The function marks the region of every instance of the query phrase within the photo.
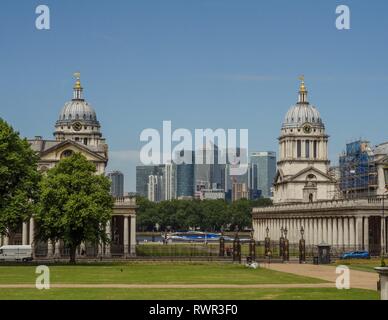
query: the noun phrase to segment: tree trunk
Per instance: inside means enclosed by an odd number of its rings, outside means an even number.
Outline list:
[[[70,246],[70,264],[76,264],[76,251],[77,247],[75,246]]]

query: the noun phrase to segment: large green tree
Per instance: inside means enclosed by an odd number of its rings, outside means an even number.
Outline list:
[[[12,232],[15,232],[23,221],[27,221],[34,211],[34,205],[38,197],[39,193],[38,185],[40,176],[37,170],[37,165],[38,157],[32,149],[26,139],[21,139],[18,132],[14,131],[4,120],[0,118],[0,235],[8,235]]]
[[[81,153],[76,153],[71,156],[60,161],[57,166],[47,172],[41,183],[41,194],[38,208],[37,221],[39,224],[39,238],[46,241],[48,240],[55,241],[62,239],[70,251],[70,263],[75,263],[76,255],[76,248],[83,242],[87,242],[96,243],[100,241],[104,243],[108,241],[104,226],[108,222],[111,217],[114,202],[109,192],[110,188],[110,182],[108,178],[102,175],[97,175],[95,165],[87,160]]]

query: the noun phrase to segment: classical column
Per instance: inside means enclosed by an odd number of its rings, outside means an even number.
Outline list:
[[[124,256],[127,257],[129,252],[129,218],[128,216],[124,216]]]
[[[338,220],[337,218],[333,218],[332,223],[333,228],[332,231],[332,245],[336,247],[338,246],[338,242],[339,234],[338,227],[337,222],[338,224]]]
[[[53,249],[53,244],[51,240],[48,240],[47,247],[48,249],[47,254],[47,258],[52,258],[54,253],[53,251],[54,247]]]
[[[105,256],[107,257],[111,257],[111,244],[110,242],[112,238],[111,231],[111,220],[109,220],[106,225],[106,232],[108,240],[108,243],[106,243],[105,248]]]
[[[364,235],[363,240],[363,249],[369,251],[369,217],[364,217],[364,224],[363,231]]]
[[[322,226],[323,222],[322,224],[322,218],[318,218],[317,220],[318,224],[318,243],[319,245],[322,241],[323,239],[322,232],[322,228],[323,230]]]
[[[317,245],[319,244],[318,235],[318,219],[316,218],[313,219],[314,231],[314,244]]]
[[[136,255],[136,217],[133,213],[130,217],[131,221],[130,222],[130,254],[132,255]]]
[[[382,216],[381,219],[381,248],[382,252],[386,253],[386,249],[385,246],[386,248],[385,233],[386,235],[385,231],[386,229],[385,222],[385,218],[384,220]]]
[[[55,258],[59,258],[61,257],[60,246],[60,241],[56,241],[55,244],[55,252],[54,256]]]
[[[28,227],[27,222],[23,222],[22,229],[22,245],[28,245]]]
[[[309,235],[308,239],[309,237],[308,244],[310,245],[314,245],[314,239],[313,224],[313,220],[312,218],[308,218],[308,231]]]
[[[354,249],[356,244],[355,237],[355,230],[354,217],[351,217],[349,220],[349,240],[351,248]]]
[[[349,220],[347,217],[343,219],[344,238],[344,244],[345,250],[348,250],[349,244]]]
[[[34,218],[32,217],[30,218],[29,229],[29,244],[32,245],[34,244],[34,239],[35,233],[34,226],[35,228],[34,223]]]
[[[355,225],[356,231],[355,229],[356,237],[355,236],[356,243],[356,250],[358,250],[362,249],[363,245],[363,218],[361,217],[357,217],[356,220],[356,227]]]
[[[322,225],[323,229],[322,236],[323,242],[328,243],[328,218],[324,217],[323,219],[323,223]]]
[[[328,241],[327,241],[332,247],[333,243],[333,220],[332,218],[328,218]]]
[[[338,226],[338,246],[343,248],[344,244],[344,228],[343,219],[344,218],[340,217],[337,222]]]

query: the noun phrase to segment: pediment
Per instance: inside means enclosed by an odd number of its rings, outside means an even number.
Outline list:
[[[304,169],[296,174],[289,178],[288,181],[299,182],[304,182],[308,180],[308,176],[310,175],[314,175],[316,179],[316,181],[323,182],[335,182],[335,180],[330,176],[326,173],[323,172],[319,170],[314,167],[306,167],[308,168]]]
[[[377,163],[378,164],[388,165],[388,156],[384,156],[383,158],[378,160]]]
[[[278,169],[275,176],[274,181],[275,183],[279,183],[283,181],[284,179],[284,174],[282,170],[283,169]]]
[[[65,151],[70,150],[75,153],[80,153],[84,155],[89,161],[106,161],[107,159],[101,155],[89,149],[88,147],[76,142],[70,140],[66,140],[59,143],[43,151],[40,155],[40,161],[58,161],[62,158]]]

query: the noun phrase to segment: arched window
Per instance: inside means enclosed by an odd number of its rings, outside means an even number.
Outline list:
[[[71,150],[65,150],[61,155],[61,159],[63,158],[67,158],[72,156],[74,152]]]

